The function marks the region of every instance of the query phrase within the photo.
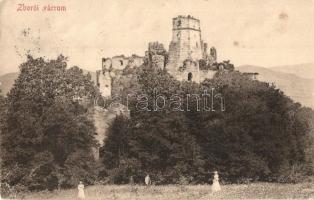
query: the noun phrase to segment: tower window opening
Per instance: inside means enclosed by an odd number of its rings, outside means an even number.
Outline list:
[[[178,20],[177,25],[179,28],[181,25],[181,20]]]
[[[198,43],[196,41],[196,46],[198,49]]]
[[[188,81],[192,81],[193,76],[191,72],[189,73],[188,74]]]
[[[120,60],[120,64],[122,67],[123,63],[123,60]]]

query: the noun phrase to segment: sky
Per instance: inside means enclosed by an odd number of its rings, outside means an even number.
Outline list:
[[[29,53],[35,57],[43,56],[47,59],[54,59],[60,54],[67,56],[69,66],[77,65],[82,68],[93,71],[101,69],[101,58],[124,54],[125,55],[137,54],[143,56],[149,42],[158,41],[164,44],[167,51],[172,35],[172,19],[178,15],[190,15],[201,20],[202,39],[210,46],[217,47],[218,61],[229,60],[237,66],[247,64],[262,66],[266,67],[282,65],[288,65],[304,63],[314,63],[314,0],[199,0],[70,0],[23,0],[0,0],[0,75],[11,72],[15,72],[19,70],[18,66],[27,59],[25,55]],[[26,6],[38,5],[40,11],[17,11],[20,3]],[[67,11],[42,11],[43,6],[65,6]]]

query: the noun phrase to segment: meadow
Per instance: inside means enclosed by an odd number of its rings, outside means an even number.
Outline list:
[[[238,184],[222,185],[222,191],[212,193],[210,185],[178,185],[156,186],[147,187],[142,185],[129,186],[131,185],[101,185],[89,186],[85,188],[85,192],[86,200],[180,200],[225,199],[314,199],[314,183],[290,184],[266,183],[253,183],[249,184]],[[47,191],[25,194],[19,197],[23,199],[41,200],[45,199],[54,200],[77,200],[77,189],[70,189],[68,190],[63,190],[51,192]]]

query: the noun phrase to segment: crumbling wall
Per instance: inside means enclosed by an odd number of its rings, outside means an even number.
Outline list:
[[[104,145],[104,141],[108,133],[108,131],[109,127],[116,116],[118,114],[124,114],[125,116],[129,116],[129,113],[125,107],[121,105],[120,107],[105,109],[99,106],[94,106],[93,113],[93,120],[95,125],[97,136],[96,134],[95,138],[98,142],[100,146],[98,148],[94,148],[93,151],[94,156],[96,160],[99,160],[99,148],[103,146]]]
[[[162,69],[164,68],[165,60],[165,56],[161,55],[153,55],[152,58],[152,64],[157,67]]]
[[[199,82],[201,82],[205,80],[206,79],[212,79],[217,72],[218,71],[208,70],[200,70],[199,73]]]
[[[97,85],[99,88],[100,93],[103,97],[107,97],[111,95],[111,79],[110,75],[102,70],[98,70],[97,72],[96,70],[96,74],[97,80],[96,78]]]
[[[124,55],[116,56],[115,56],[111,58],[103,58],[102,61],[102,70],[96,71],[97,77],[97,86],[98,86],[102,96],[105,97],[109,97],[113,95],[111,94],[116,94],[120,91],[122,86],[120,85],[118,80],[119,80],[121,76],[124,76],[124,70],[130,68],[135,68],[141,66],[143,63],[143,57],[138,56],[134,54],[130,57],[125,57]]]
[[[151,64],[152,66],[157,67],[161,69],[164,69],[165,66],[167,53],[165,48],[163,44],[158,42],[150,42],[148,46],[148,50],[145,53],[145,58],[144,58],[149,65]]]

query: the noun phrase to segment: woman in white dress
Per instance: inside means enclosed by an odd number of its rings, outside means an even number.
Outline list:
[[[221,187],[219,183],[219,176],[217,171],[214,172],[214,177],[212,187],[212,192],[216,192],[221,190]]]
[[[145,178],[145,182],[146,186],[149,186],[151,184],[151,180],[149,175],[147,173],[147,176]]]
[[[78,199],[85,199],[84,189],[84,185],[83,185],[82,181],[80,181],[78,187]]]

